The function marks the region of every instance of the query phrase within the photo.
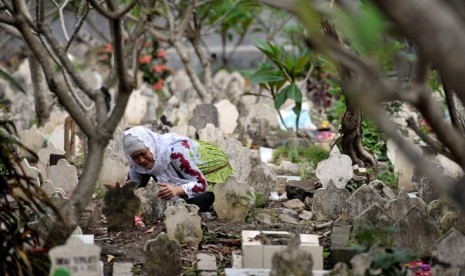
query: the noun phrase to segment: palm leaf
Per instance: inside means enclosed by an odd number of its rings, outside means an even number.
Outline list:
[[[24,93],[26,93],[26,92],[22,86],[21,86],[19,82],[18,82],[7,72],[0,68],[0,78],[4,79],[7,81],[14,87],[20,91]]]

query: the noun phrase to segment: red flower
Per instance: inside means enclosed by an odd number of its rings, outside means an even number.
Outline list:
[[[158,73],[162,73],[163,69],[162,65],[154,65],[152,68],[152,70]]]
[[[158,58],[167,59],[167,54],[165,50],[160,50],[157,55]]]
[[[105,47],[105,51],[109,53],[112,53],[113,52],[112,45],[109,43],[107,43]]]
[[[151,59],[152,58],[148,55],[141,55],[143,56],[139,57],[139,63],[141,64],[145,64],[150,63]]]
[[[158,90],[158,91],[162,90],[162,89],[164,85],[164,81],[165,80],[161,79],[159,80],[158,81],[158,82],[152,85],[152,87],[154,90]]]

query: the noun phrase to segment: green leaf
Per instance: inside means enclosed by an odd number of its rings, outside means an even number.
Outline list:
[[[275,108],[277,110],[281,109],[280,108],[284,103],[287,99],[287,95],[286,90],[285,92],[284,89],[279,92],[274,100]]]
[[[295,71],[296,74],[300,73],[305,67],[308,63],[310,59],[309,55],[307,54],[306,54],[299,57],[296,62]]]
[[[302,101],[302,94],[300,88],[294,83],[292,83],[284,88],[282,91],[286,93],[287,98],[292,99],[297,103],[301,103]]]
[[[26,93],[26,92],[19,82],[18,82],[7,72],[0,68],[0,78],[1,78],[7,81],[14,87],[20,91],[24,93]]]
[[[296,102],[294,107],[293,108],[294,113],[295,113],[298,117],[301,111],[302,103],[302,102]]]
[[[263,68],[258,70],[250,77],[250,79],[252,84],[258,84],[265,83],[278,82],[286,79],[285,78],[279,71],[273,69],[267,68]]]

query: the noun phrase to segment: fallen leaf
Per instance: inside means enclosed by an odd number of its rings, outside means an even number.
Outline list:
[[[112,255],[107,255],[107,262],[110,263],[115,257]]]

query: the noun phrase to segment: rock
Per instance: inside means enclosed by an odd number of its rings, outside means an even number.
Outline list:
[[[315,192],[316,186],[316,185],[315,181],[309,180],[298,181],[294,180],[289,180],[291,181],[286,182],[285,188],[286,190],[287,198],[290,199],[299,199],[299,200],[304,202],[306,197],[310,197],[311,198]]]
[[[175,206],[171,206],[166,209],[165,213],[165,223],[167,234],[170,239],[175,239],[181,244],[188,244],[196,246],[201,242],[203,237],[203,233],[201,227],[201,218],[198,214],[199,207],[195,205],[188,204],[182,199],[178,199]]]
[[[159,187],[151,177],[148,184],[145,187],[136,189],[134,192],[135,196],[140,199],[140,210],[136,214],[140,214],[142,219],[146,225],[154,224],[162,220],[164,215],[164,211],[166,210],[167,202],[158,196]]]
[[[219,219],[223,219],[235,221],[239,221],[243,222],[252,206],[253,202],[252,200],[253,196],[253,189],[251,189],[247,183],[238,181],[236,179],[233,175],[227,178],[225,183],[220,184],[213,187],[213,192],[215,196],[215,200],[213,206],[216,212]]]
[[[262,162],[258,166],[254,168],[250,174],[249,178],[249,182],[252,188],[254,188],[256,192],[260,194],[265,197],[269,197],[270,193],[276,190],[277,176],[270,167],[270,166]]]
[[[304,204],[303,202],[298,199],[293,199],[285,202],[283,202],[283,205],[287,208],[294,210],[299,213],[304,210],[305,205]]]

